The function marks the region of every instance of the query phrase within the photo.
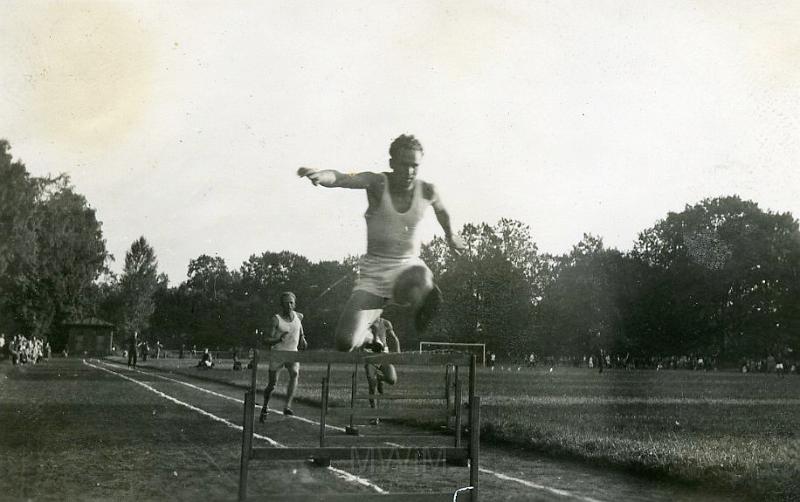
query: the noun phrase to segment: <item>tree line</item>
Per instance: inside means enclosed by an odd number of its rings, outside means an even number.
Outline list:
[[[586,355],[602,350],[640,357],[701,354],[733,362],[743,357],[790,356],[800,350],[800,229],[792,214],[761,210],[755,202],[729,196],[706,199],[665,217],[640,233],[629,253],[606,247],[600,237],[586,234],[569,252],[559,255],[540,252],[527,225],[514,220],[464,225],[461,231],[468,250],[459,256],[450,253],[440,236],[423,245],[422,256],[434,273],[446,301],[427,334],[416,333],[401,311],[391,307],[385,315],[394,321],[405,349],[414,348],[420,340],[487,343],[487,349],[501,354]],[[230,268],[221,257],[202,254],[188,262],[186,279],[173,287],[158,269],[156,253],[143,236],[134,241],[126,254],[122,274],[116,275],[107,267],[113,258],[106,250],[101,225],[85,198],[74,190],[66,176],[32,178],[20,161],[13,161],[6,141],[0,143],[0,331],[20,331],[49,337],[55,348],[65,342],[61,325],[69,320],[95,316],[113,323],[121,336],[135,330],[169,347],[245,347],[255,344],[256,331],[265,327],[269,316],[276,311],[279,292],[294,290],[312,348],[332,348],[335,323],[355,280],[357,257],[315,263],[292,251],[254,253],[237,268]]]
[[[23,163],[12,159],[9,142],[0,139],[0,332],[21,332],[29,336],[48,337],[55,346],[64,344],[62,325],[94,307],[96,303],[96,281],[105,269],[110,256],[106,249],[101,224],[84,196],[75,191],[66,175],[39,177],[31,177]]]

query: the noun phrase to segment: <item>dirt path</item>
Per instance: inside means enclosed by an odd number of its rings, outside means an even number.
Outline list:
[[[482,444],[481,485],[482,499],[507,501],[530,500],[565,500],[604,501],[619,500],[664,501],[737,500],[732,494],[724,495],[662,483],[617,472],[596,468],[580,463],[553,460],[520,450]],[[391,462],[338,462],[333,466],[341,471],[340,480],[352,475],[345,490],[369,489],[393,492],[402,491],[448,490],[468,485],[468,470],[460,468]],[[91,363],[125,377],[144,382],[157,391],[236,424],[241,424],[242,391],[229,385],[158,372],[149,369],[132,372],[118,365],[95,361]],[[319,409],[297,403],[294,407],[297,417],[285,417],[279,413],[271,413],[266,424],[257,424],[256,432],[287,445],[312,445],[317,442]],[[368,433],[398,434],[411,432],[407,427],[384,423],[378,426],[365,426],[361,429]],[[261,471],[281,469],[280,463],[254,468],[252,476],[258,476]],[[305,477],[317,477],[319,469],[303,465],[301,471]],[[328,430],[331,436],[342,435],[341,428],[335,425]],[[282,408],[282,399],[276,397],[275,408]],[[296,466],[287,472],[297,473]]]

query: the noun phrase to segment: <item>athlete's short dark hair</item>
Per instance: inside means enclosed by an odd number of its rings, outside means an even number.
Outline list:
[[[389,149],[390,157],[394,157],[399,150],[406,149],[416,150],[424,154],[424,150],[420,142],[412,135],[406,135],[404,134],[395,139],[391,144]]]

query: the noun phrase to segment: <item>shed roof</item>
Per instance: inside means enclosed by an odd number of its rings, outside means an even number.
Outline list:
[[[78,326],[101,327],[107,327],[114,328],[115,325],[101,319],[94,317],[91,317],[83,319],[74,319],[63,323],[63,325],[68,326]]]

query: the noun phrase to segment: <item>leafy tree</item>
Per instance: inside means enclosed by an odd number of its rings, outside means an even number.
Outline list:
[[[254,346],[256,342],[254,335],[256,329],[264,329],[268,318],[278,310],[278,293],[287,290],[293,290],[298,296],[298,309],[306,314],[304,325],[311,346],[317,348],[330,348],[333,344],[333,331],[341,309],[353,284],[356,258],[347,258],[343,262],[327,261],[312,264],[305,257],[289,252],[266,252],[261,255],[252,255],[241,267],[240,271],[230,271],[222,258],[203,255],[190,261],[186,281],[177,287],[157,291],[155,296],[156,306],[151,325],[152,331],[171,343],[228,348]]]
[[[289,251],[265,252],[259,256],[253,255],[241,266],[242,279],[245,284],[253,288],[255,292],[264,293],[270,292],[274,297],[282,290],[295,288],[302,282],[301,277],[308,272],[310,265],[309,260],[303,256]]]
[[[252,316],[258,326],[265,326],[269,317],[277,307],[277,298],[281,291],[291,290],[300,298],[308,298],[310,294],[308,276],[311,264],[306,257],[287,251],[279,252],[265,252],[259,256],[253,255],[240,267],[243,291],[254,304]]]
[[[246,318],[242,311],[238,293],[240,281],[239,272],[231,272],[222,258],[203,255],[190,261],[187,274],[188,278],[182,289],[190,300],[191,310],[191,321],[189,325],[192,341],[202,345],[225,346],[239,345],[244,336],[242,325]]]
[[[111,323],[120,328],[124,327],[124,306],[121,289],[120,279],[118,275],[112,271],[107,270],[93,285],[89,292],[90,297],[89,302],[93,307],[91,314],[94,316]]]
[[[59,328],[62,322],[92,311],[91,290],[93,282],[105,268],[108,257],[101,228],[94,211],[83,196],[73,191],[67,176],[36,178],[30,176],[22,163],[11,159],[8,142],[0,140],[0,294],[0,311],[5,324],[28,333],[43,336],[50,335],[52,345],[58,349],[66,341]]]
[[[544,297],[537,310],[537,320],[542,336],[538,349],[548,354],[581,356],[596,353],[601,349],[610,350],[630,350],[632,344],[627,338],[626,322],[632,295],[630,288],[633,269],[631,261],[615,249],[605,249],[602,239],[585,233],[583,239],[566,255],[559,259],[556,278],[545,290]]]
[[[228,269],[224,260],[218,256],[212,257],[204,254],[190,261],[188,268],[186,286],[190,292],[198,295],[209,301],[216,302],[222,302],[228,298],[231,292],[231,288],[234,277]]]
[[[39,183],[29,175],[24,164],[17,160],[12,162],[9,143],[5,140],[0,139],[0,278],[11,278],[21,273],[35,261],[36,219],[36,205],[39,192]],[[8,282],[4,281],[0,286],[8,286]]]
[[[778,353],[788,347],[800,348],[798,329],[800,286],[800,233],[797,222],[790,213],[775,213],[761,210],[756,203],[732,196],[704,200],[677,213],[669,213],[665,219],[641,233],[632,255],[647,266],[655,280],[649,282],[649,294],[659,299],[670,308],[649,305],[648,315],[651,325],[660,324],[670,327],[671,332],[667,334],[675,350],[686,352],[703,352],[732,360],[746,355],[755,356]]]
[[[155,309],[154,296],[159,284],[159,277],[155,252],[143,236],[139,238],[134,241],[126,254],[123,272],[120,282],[120,287],[122,298],[124,327],[127,332],[143,331],[149,327],[150,317]],[[165,282],[166,278],[162,276],[160,281]]]
[[[35,208],[37,192],[36,185],[30,178],[24,164],[18,161],[12,161],[10,146],[6,140],[0,140],[0,330],[16,330],[20,328],[16,313],[11,298],[17,282],[26,270],[31,268],[35,255]]]
[[[447,252],[444,239],[438,238],[423,246],[422,257],[431,267],[445,297],[445,302],[440,315],[434,322],[426,338],[460,342],[485,341],[493,351],[525,351],[533,342],[533,306],[541,296],[541,273],[544,268],[530,235],[528,227],[518,222],[504,219],[493,227],[486,224],[464,226],[461,233],[468,250],[459,256]]]
[[[40,205],[37,238],[37,262],[35,288],[28,290],[29,296],[37,304],[39,331],[46,331],[51,323],[59,324],[72,318],[81,317],[90,307],[87,302],[89,289],[104,269],[108,255],[102,235],[101,224],[97,221],[94,210],[89,207],[84,197],[73,192],[65,179],[63,184]]]
[[[156,335],[167,346],[171,348],[178,348],[182,345],[189,347],[202,342],[201,337],[193,331],[197,325],[192,297],[188,294],[185,282],[177,287],[158,287],[153,295],[154,311],[150,319],[150,332]]]

